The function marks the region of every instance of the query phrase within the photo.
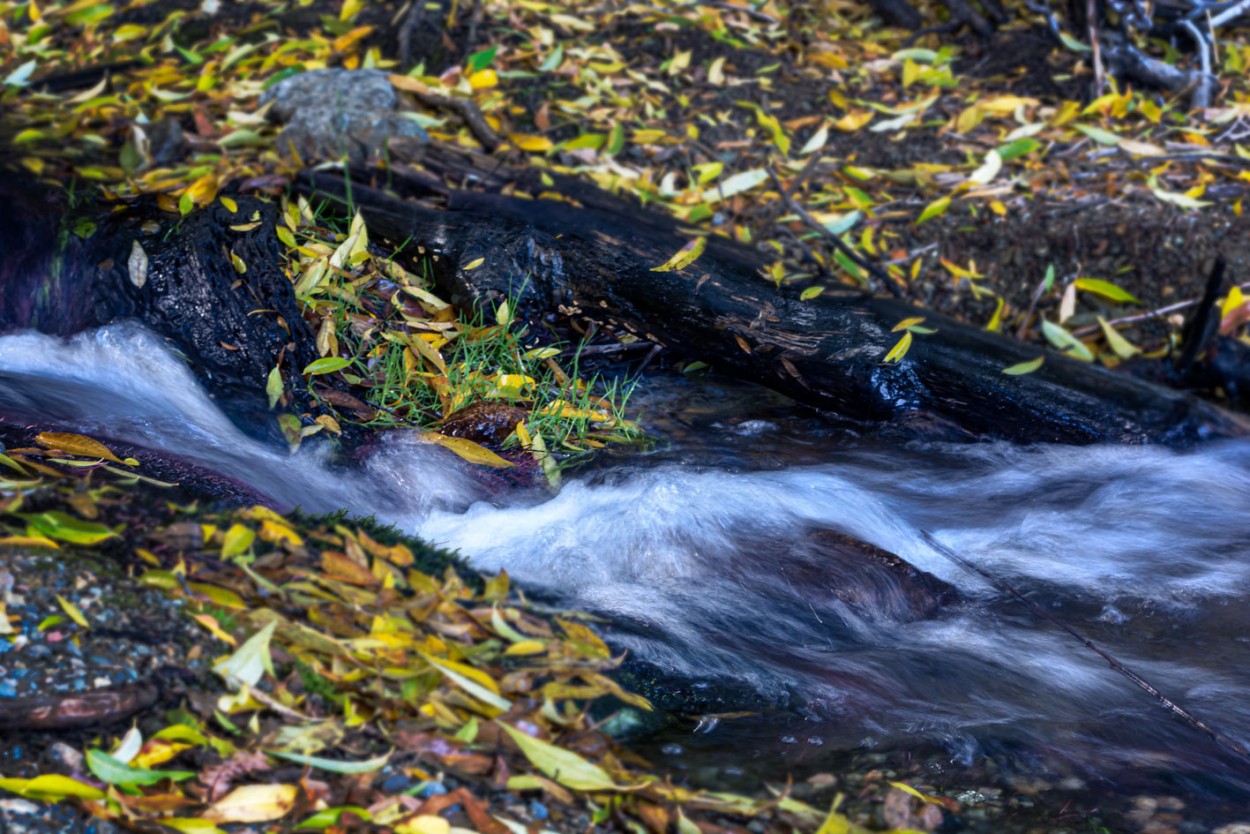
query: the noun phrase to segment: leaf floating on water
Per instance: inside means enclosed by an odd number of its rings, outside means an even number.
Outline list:
[[[617,785],[603,769],[577,754],[531,736],[503,722],[497,722],[499,727],[509,735],[529,761],[544,774],[560,784],[574,790],[597,791],[625,790],[629,789]]]
[[[42,432],[34,438],[38,444],[47,448],[56,449],[76,456],[96,458],[108,460],[125,465],[131,465],[119,458],[103,444],[91,438],[77,434],[67,433]]]
[[[1029,374],[1035,371],[1041,367],[1044,361],[1044,354],[1034,359],[1016,364],[1003,369],[1002,373],[1009,375],[1016,376]]]
[[[654,272],[664,272],[677,271],[683,269],[696,261],[706,249],[707,238],[701,236],[693,239],[688,242],[675,254],[667,261],[659,266],[650,269]]]
[[[134,240],[127,263],[129,279],[133,286],[140,289],[144,288],[148,277],[149,261],[146,252],[138,240]]]

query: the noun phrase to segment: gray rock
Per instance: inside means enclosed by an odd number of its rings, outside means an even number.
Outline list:
[[[419,125],[396,110],[399,100],[385,73],[377,70],[359,70],[327,69],[307,72],[285,79],[262,94],[262,104],[273,102],[269,117],[286,125],[278,139],[279,153],[290,156],[293,150],[305,162],[335,160],[345,156],[354,161],[367,161],[381,156],[385,151],[387,140],[393,137],[405,137],[428,141],[428,135]]]

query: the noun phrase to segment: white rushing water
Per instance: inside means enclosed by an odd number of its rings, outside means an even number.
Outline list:
[[[1025,593],[1056,617],[1085,633],[1173,699],[1243,743],[1250,737],[1250,629],[1244,627],[1250,575],[1250,444],[1227,443],[1182,453],[1154,447],[1014,447],[1004,444],[884,446],[825,442],[809,421],[754,416],[750,402],[725,407],[664,453],[632,456],[573,477],[548,500],[489,495],[450,453],[401,438],[384,439],[355,469],[329,465],[328,446],[310,442],[294,457],[245,437],[202,392],[182,362],[141,331],[116,327],[63,342],[30,333],[0,337],[0,414],[166,451],[248,484],[280,505],[325,510],[348,506],[455,549],[481,570],[507,569],[521,583],[605,616],[614,643],[664,670],[694,679],[731,679],[771,701],[791,703],[810,723],[806,744],[835,746],[879,745],[921,735],[972,758],[985,744],[1022,744],[1110,768],[1150,765],[1200,772],[1221,760],[1212,745],[1075,641],[925,543],[923,531]],[[866,556],[837,535],[846,534],[899,556],[936,579],[915,578]],[[943,582],[952,588],[941,605],[916,604]]]

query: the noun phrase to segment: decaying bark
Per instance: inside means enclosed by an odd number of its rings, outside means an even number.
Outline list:
[[[761,383],[814,407],[865,422],[894,421],[971,437],[994,437],[1017,441],[1161,443],[1179,446],[1209,437],[1244,435],[1248,428],[1241,420],[1195,398],[1047,352],[1043,366],[1023,376],[1004,375],[1003,369],[1039,357],[1041,350],[913,307],[905,302],[841,288],[801,301],[798,288],[775,288],[759,274],[767,262],[760,252],[721,236],[709,237],[705,252],[691,265],[678,271],[654,272],[695,235],[670,219],[583,183],[557,176],[554,189],[573,202],[519,197],[536,173],[502,171],[496,163],[431,148],[425,151],[424,173],[387,172],[391,186],[422,198],[409,201],[365,184],[358,172],[351,196],[375,233],[420,244],[438,257],[434,273],[455,304],[492,310],[507,297],[535,323],[551,312],[583,317],[627,330],[750,381]],[[936,333],[915,336],[902,361],[887,364],[884,357],[903,335],[894,326],[918,315]],[[342,175],[307,174],[298,186],[307,191],[343,197]],[[445,186],[443,182],[474,183],[475,191]],[[553,189],[535,182],[533,191]],[[499,193],[506,183],[515,193]]]

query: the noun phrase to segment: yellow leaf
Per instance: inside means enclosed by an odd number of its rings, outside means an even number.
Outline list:
[[[666,272],[680,270],[688,266],[700,257],[706,248],[707,242],[707,237],[696,237],[688,242],[675,254],[664,263],[649,270],[656,272]]]
[[[479,257],[466,264],[462,269],[465,271],[469,271],[479,268],[484,262],[484,257]]]
[[[900,321],[892,328],[891,332],[897,332],[907,330],[913,326],[920,324],[925,321],[925,317],[921,316],[916,317],[910,317]]]
[[[373,31],[373,26],[362,26],[356,28],[337,38],[332,43],[333,51],[341,53],[349,51],[354,46]]]
[[[987,100],[978,101],[976,106],[991,113],[1007,115],[1014,113],[1020,106],[1031,107],[1036,106],[1040,103],[1037,99],[1021,97],[1013,95],[1004,95]]]
[[[1003,369],[1002,373],[1009,375],[1025,375],[1033,372],[1042,366],[1045,357],[1042,355],[1034,359],[1016,364]]]
[[[1221,319],[1227,318],[1229,314],[1244,304],[1246,299],[1242,291],[1239,286],[1234,285],[1227,295],[1221,303]]]
[[[490,450],[468,439],[452,437],[435,432],[425,432],[419,436],[423,442],[431,443],[445,447],[470,463],[498,468],[511,468],[513,464]]]
[[[237,788],[204,811],[201,817],[215,823],[258,823],[280,819],[293,809],[297,795],[297,786],[282,784],[267,784],[263,785],[245,785]]]
[[[935,217],[942,216],[948,209],[952,199],[948,196],[944,196],[934,201],[927,206],[916,221],[917,225]]]
[[[523,640],[512,645],[505,651],[505,655],[515,656],[519,655],[523,656],[528,655],[538,654],[546,651],[546,646],[542,642],[535,640]]]
[[[223,830],[207,820],[195,818],[166,818],[160,820],[160,825],[177,831],[181,834],[227,834]]]
[[[60,595],[56,595],[57,602],[65,612],[76,624],[85,629],[91,626],[80,609],[73,603]]]
[[[913,337],[911,331],[905,331],[902,337],[886,355],[882,361],[886,363],[899,363],[908,351],[913,341]]]
[[[469,84],[474,90],[494,88],[498,85],[498,77],[495,70],[488,68],[474,73],[469,76]]]
[[[542,136],[527,134],[509,134],[508,138],[518,149],[529,152],[536,153],[540,153],[550,151],[554,146],[553,142],[546,137]]]
[[[218,188],[218,180],[215,172],[209,172],[195,181],[182,193],[194,206],[207,206],[215,199]]]
[[[423,814],[410,818],[394,827],[395,834],[451,834],[451,823],[443,817],[429,814]]]
[[[93,439],[81,435],[65,433],[42,432],[36,436],[36,443],[47,448],[57,449],[72,455],[110,460],[119,463],[126,464],[104,445]]]
[[[832,124],[839,131],[852,132],[859,130],[871,121],[874,115],[872,111],[864,110],[850,111]]]
[[[438,659],[421,652],[422,658],[440,671],[476,699],[501,711],[507,711],[513,704],[499,694],[497,684],[486,674],[469,666],[451,661]]]
[[[238,646],[237,641],[234,637],[222,630],[216,618],[210,615],[204,614],[200,615],[193,615],[193,619],[198,622],[215,637],[234,648]]]
[[[105,795],[103,791],[79,781],[68,777],[54,774],[44,774],[31,779],[9,778],[0,778],[0,788],[31,799],[56,801],[70,797],[92,800],[103,799]]]
[[[246,526],[236,523],[225,534],[222,549],[222,557],[228,559],[242,554],[248,551],[255,539],[255,532]]]
[[[233,199],[227,196],[223,196],[219,199],[223,206],[227,208],[232,213],[237,213],[238,209],[237,202]]]

